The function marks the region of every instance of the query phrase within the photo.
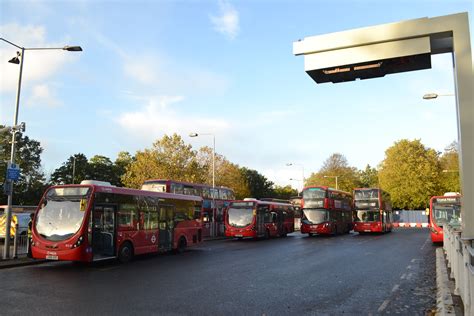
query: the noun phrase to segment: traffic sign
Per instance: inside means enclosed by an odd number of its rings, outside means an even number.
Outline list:
[[[19,179],[20,175],[20,169],[17,164],[9,163],[7,167],[7,173],[6,178],[7,180],[16,181]]]

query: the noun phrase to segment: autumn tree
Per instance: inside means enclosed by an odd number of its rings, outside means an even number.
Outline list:
[[[41,167],[41,156],[43,149],[38,141],[32,139],[20,132],[16,132],[16,151],[15,162],[19,167],[21,171],[19,180],[14,183],[13,200],[13,204],[28,205],[37,205],[46,186],[44,173]],[[0,132],[0,185],[5,182],[6,169],[7,167],[6,161],[9,161],[11,156],[11,133],[5,129]],[[7,204],[7,196],[0,193],[0,204]],[[0,125],[0,130],[5,126]]]
[[[237,199],[242,199],[251,195],[244,177],[240,170],[239,166],[231,162],[221,155],[216,153],[215,156],[215,186],[224,186],[232,189],[234,192]],[[206,172],[205,183],[212,184],[212,159],[213,149],[206,146],[200,148],[197,157],[199,163]]]
[[[161,139],[156,141],[150,149],[145,149],[136,153],[134,161],[130,163],[126,169],[126,174],[122,177],[122,181],[127,187],[140,188],[143,182],[148,179],[155,178],[171,179],[179,181],[184,181],[196,183],[203,183],[206,178],[206,170],[200,165],[197,159],[197,153],[193,150],[191,145],[186,145],[179,135],[175,134],[171,136],[166,135]]]
[[[438,154],[435,150],[427,148],[417,139],[412,141],[404,139],[397,142],[385,151],[385,158],[382,162],[379,171],[379,177],[381,188],[385,190],[391,194],[392,203],[395,208],[406,209],[423,209],[428,206],[430,197],[441,193],[440,178],[441,169],[438,158]]]
[[[338,153],[334,153],[327,159],[326,159],[321,168],[317,173],[312,173],[308,179],[307,177],[305,184],[306,186],[315,185],[319,185],[332,187],[336,187],[336,182],[335,178],[337,175],[338,189],[349,192],[351,192],[353,188],[360,187],[361,183],[359,177],[357,169],[354,167],[349,166],[348,162],[344,155]]]
[[[444,153],[440,156],[440,162],[442,171],[441,178],[441,182],[442,188],[444,192],[460,192],[461,189],[459,167],[459,161],[458,146],[457,142],[453,142],[445,148]]]

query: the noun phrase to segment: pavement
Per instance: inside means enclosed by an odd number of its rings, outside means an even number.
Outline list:
[[[436,315],[458,315],[456,316],[464,315],[463,309],[463,305],[460,297],[454,294],[454,280],[450,279],[448,271],[447,261],[442,247],[438,247],[436,250],[436,272],[437,294],[437,298]]]
[[[27,256],[20,256],[20,257],[12,259],[5,259],[7,260],[0,259],[0,269],[4,269],[16,267],[23,266],[38,264],[46,262],[46,260],[38,260],[26,257]]]

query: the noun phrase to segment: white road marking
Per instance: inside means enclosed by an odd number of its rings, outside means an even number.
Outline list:
[[[420,249],[423,250],[428,243],[429,243],[430,239],[430,237],[428,237],[425,242]]]
[[[399,286],[397,283],[392,289],[392,292],[394,292],[398,290]]]
[[[384,301],[378,309],[377,312],[379,312],[379,313],[383,311],[388,305],[390,303],[390,299],[389,301],[388,299]]]
[[[402,280],[406,278],[406,274],[404,273],[401,277]]]

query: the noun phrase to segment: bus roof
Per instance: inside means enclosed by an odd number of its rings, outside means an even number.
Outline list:
[[[95,192],[100,192],[117,194],[128,195],[145,196],[149,196],[161,198],[166,199],[175,199],[193,201],[202,201],[202,198],[198,196],[179,194],[161,192],[140,190],[138,189],[127,188],[111,186],[98,185],[94,184],[86,184],[82,185],[80,184],[70,184],[68,185],[58,185],[49,187],[47,190],[48,191],[53,188],[81,187],[89,187],[93,188]]]
[[[336,192],[352,195],[351,193],[344,191],[333,188],[326,186],[306,186],[308,187],[304,187],[302,191],[304,191],[313,188],[319,188],[324,190]]]
[[[265,205],[273,205],[288,206],[292,206],[292,204],[288,203],[284,203],[280,202],[270,201],[254,199],[246,199],[242,200],[235,200],[230,202],[230,204],[237,203],[255,203]]]
[[[162,182],[182,184],[185,185],[192,186],[207,187],[212,188],[212,185],[207,184],[195,183],[187,182],[183,181],[179,181],[168,179],[149,179],[144,181],[144,184],[151,183]],[[220,189],[227,189],[233,191],[232,189],[224,186],[215,186],[215,188]]]

